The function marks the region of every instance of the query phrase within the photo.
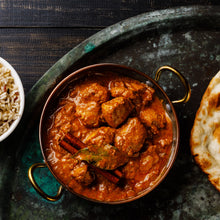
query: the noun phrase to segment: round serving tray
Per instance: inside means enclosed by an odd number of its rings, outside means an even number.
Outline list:
[[[219,71],[220,55],[219,41],[220,37],[220,7],[216,6],[211,7],[194,6],[176,8],[142,14],[118,23],[103,30],[92,36],[71,50],[46,72],[43,76],[34,86],[26,97],[26,108],[20,125],[12,136],[4,142],[0,143],[0,153],[1,157],[0,164],[0,219],[108,219],[131,219],[135,218],[142,219],[148,218],[153,219],[207,219],[220,217],[220,194],[209,182],[207,177],[194,162],[190,152],[189,139],[193,121],[203,93],[210,80]],[[36,162],[43,161],[38,138],[38,129],[40,114],[45,101],[49,93],[60,80],[75,70],[88,65],[102,62],[111,62],[126,65],[146,73],[153,78],[158,67],[165,65],[169,65],[179,70],[187,79],[191,85],[192,93],[190,101],[186,104],[175,106],[180,124],[180,144],[178,156],[170,173],[157,189],[148,195],[136,201],[127,204],[114,206],[98,204],[84,200],[69,193],[65,192],[60,200],[54,203],[49,202],[41,198],[32,187],[27,177],[27,172],[30,165]],[[46,168],[36,172],[36,179],[41,187],[51,194],[56,193],[59,185]],[[178,79],[170,80],[173,75],[169,73],[160,79],[160,83],[172,101],[182,95]]]

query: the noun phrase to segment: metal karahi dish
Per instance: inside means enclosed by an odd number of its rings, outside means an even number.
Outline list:
[[[24,109],[25,102],[25,98],[23,86],[20,78],[18,74],[15,70],[7,61],[0,57],[0,142],[6,139],[15,129],[19,123],[23,113]]]
[[[44,106],[39,125],[39,137],[41,148],[45,163],[36,163],[29,168],[28,175],[33,186],[39,194],[49,201],[57,201],[61,196],[63,188],[83,198],[96,202],[111,204],[120,204],[135,200],[147,194],[159,185],[168,173],[174,162],[178,151],[179,141],[179,125],[173,103],[184,103],[189,100],[191,92],[190,87],[183,75],[173,68],[169,66],[160,67],[157,71],[154,79],[139,71],[126,66],[108,63],[102,63],[85,67],[74,72],[61,81],[54,89],[48,98]],[[178,76],[186,90],[185,96],[179,100],[171,101],[158,83],[160,76],[165,71],[170,71]],[[33,176],[34,168],[47,167],[61,185],[56,196],[51,196],[45,193],[36,183]]]

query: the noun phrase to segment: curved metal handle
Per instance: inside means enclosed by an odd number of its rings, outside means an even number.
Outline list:
[[[169,66],[164,66],[160,67],[157,71],[155,75],[155,81],[158,82],[160,78],[162,71],[167,70],[171,71],[172,73],[176,74],[183,84],[186,90],[185,96],[181,99],[173,101],[171,102],[174,103],[183,103],[181,102],[185,103],[188,102],[189,98],[190,100],[191,93],[191,89],[189,84],[185,77],[178,71],[175,69]]]
[[[36,168],[42,168],[47,167],[45,163],[36,163],[31,166],[30,167],[28,171],[28,177],[32,185],[37,192],[44,198],[49,201],[54,201],[52,202],[59,200],[62,194],[63,186],[61,185],[58,190],[57,194],[54,196],[50,196],[43,191],[36,182],[34,178],[33,173]]]

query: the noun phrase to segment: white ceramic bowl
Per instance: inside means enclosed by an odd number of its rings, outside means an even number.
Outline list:
[[[7,61],[0,57],[0,63],[7,68],[10,69],[12,77],[14,78],[14,81],[15,83],[18,87],[20,98],[20,105],[19,116],[11,125],[7,131],[0,136],[0,142],[6,139],[15,129],[19,123],[21,118],[23,114],[25,102],[25,97],[24,92],[23,85],[20,78],[18,74],[15,70]]]

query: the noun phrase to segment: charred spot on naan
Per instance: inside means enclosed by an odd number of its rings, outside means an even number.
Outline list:
[[[209,156],[210,158],[210,154],[208,153],[206,154],[205,152],[202,156],[201,158],[198,154],[194,157],[194,158],[196,162],[200,164],[201,169],[206,170],[212,166],[212,164],[208,158]]]
[[[218,142],[220,145],[220,125],[218,124],[216,124],[216,129],[214,131],[213,135],[214,137]],[[220,152],[219,151],[219,153],[220,153]]]
[[[212,109],[220,109],[220,93],[218,94],[216,94],[212,95],[209,101],[209,107]]]

